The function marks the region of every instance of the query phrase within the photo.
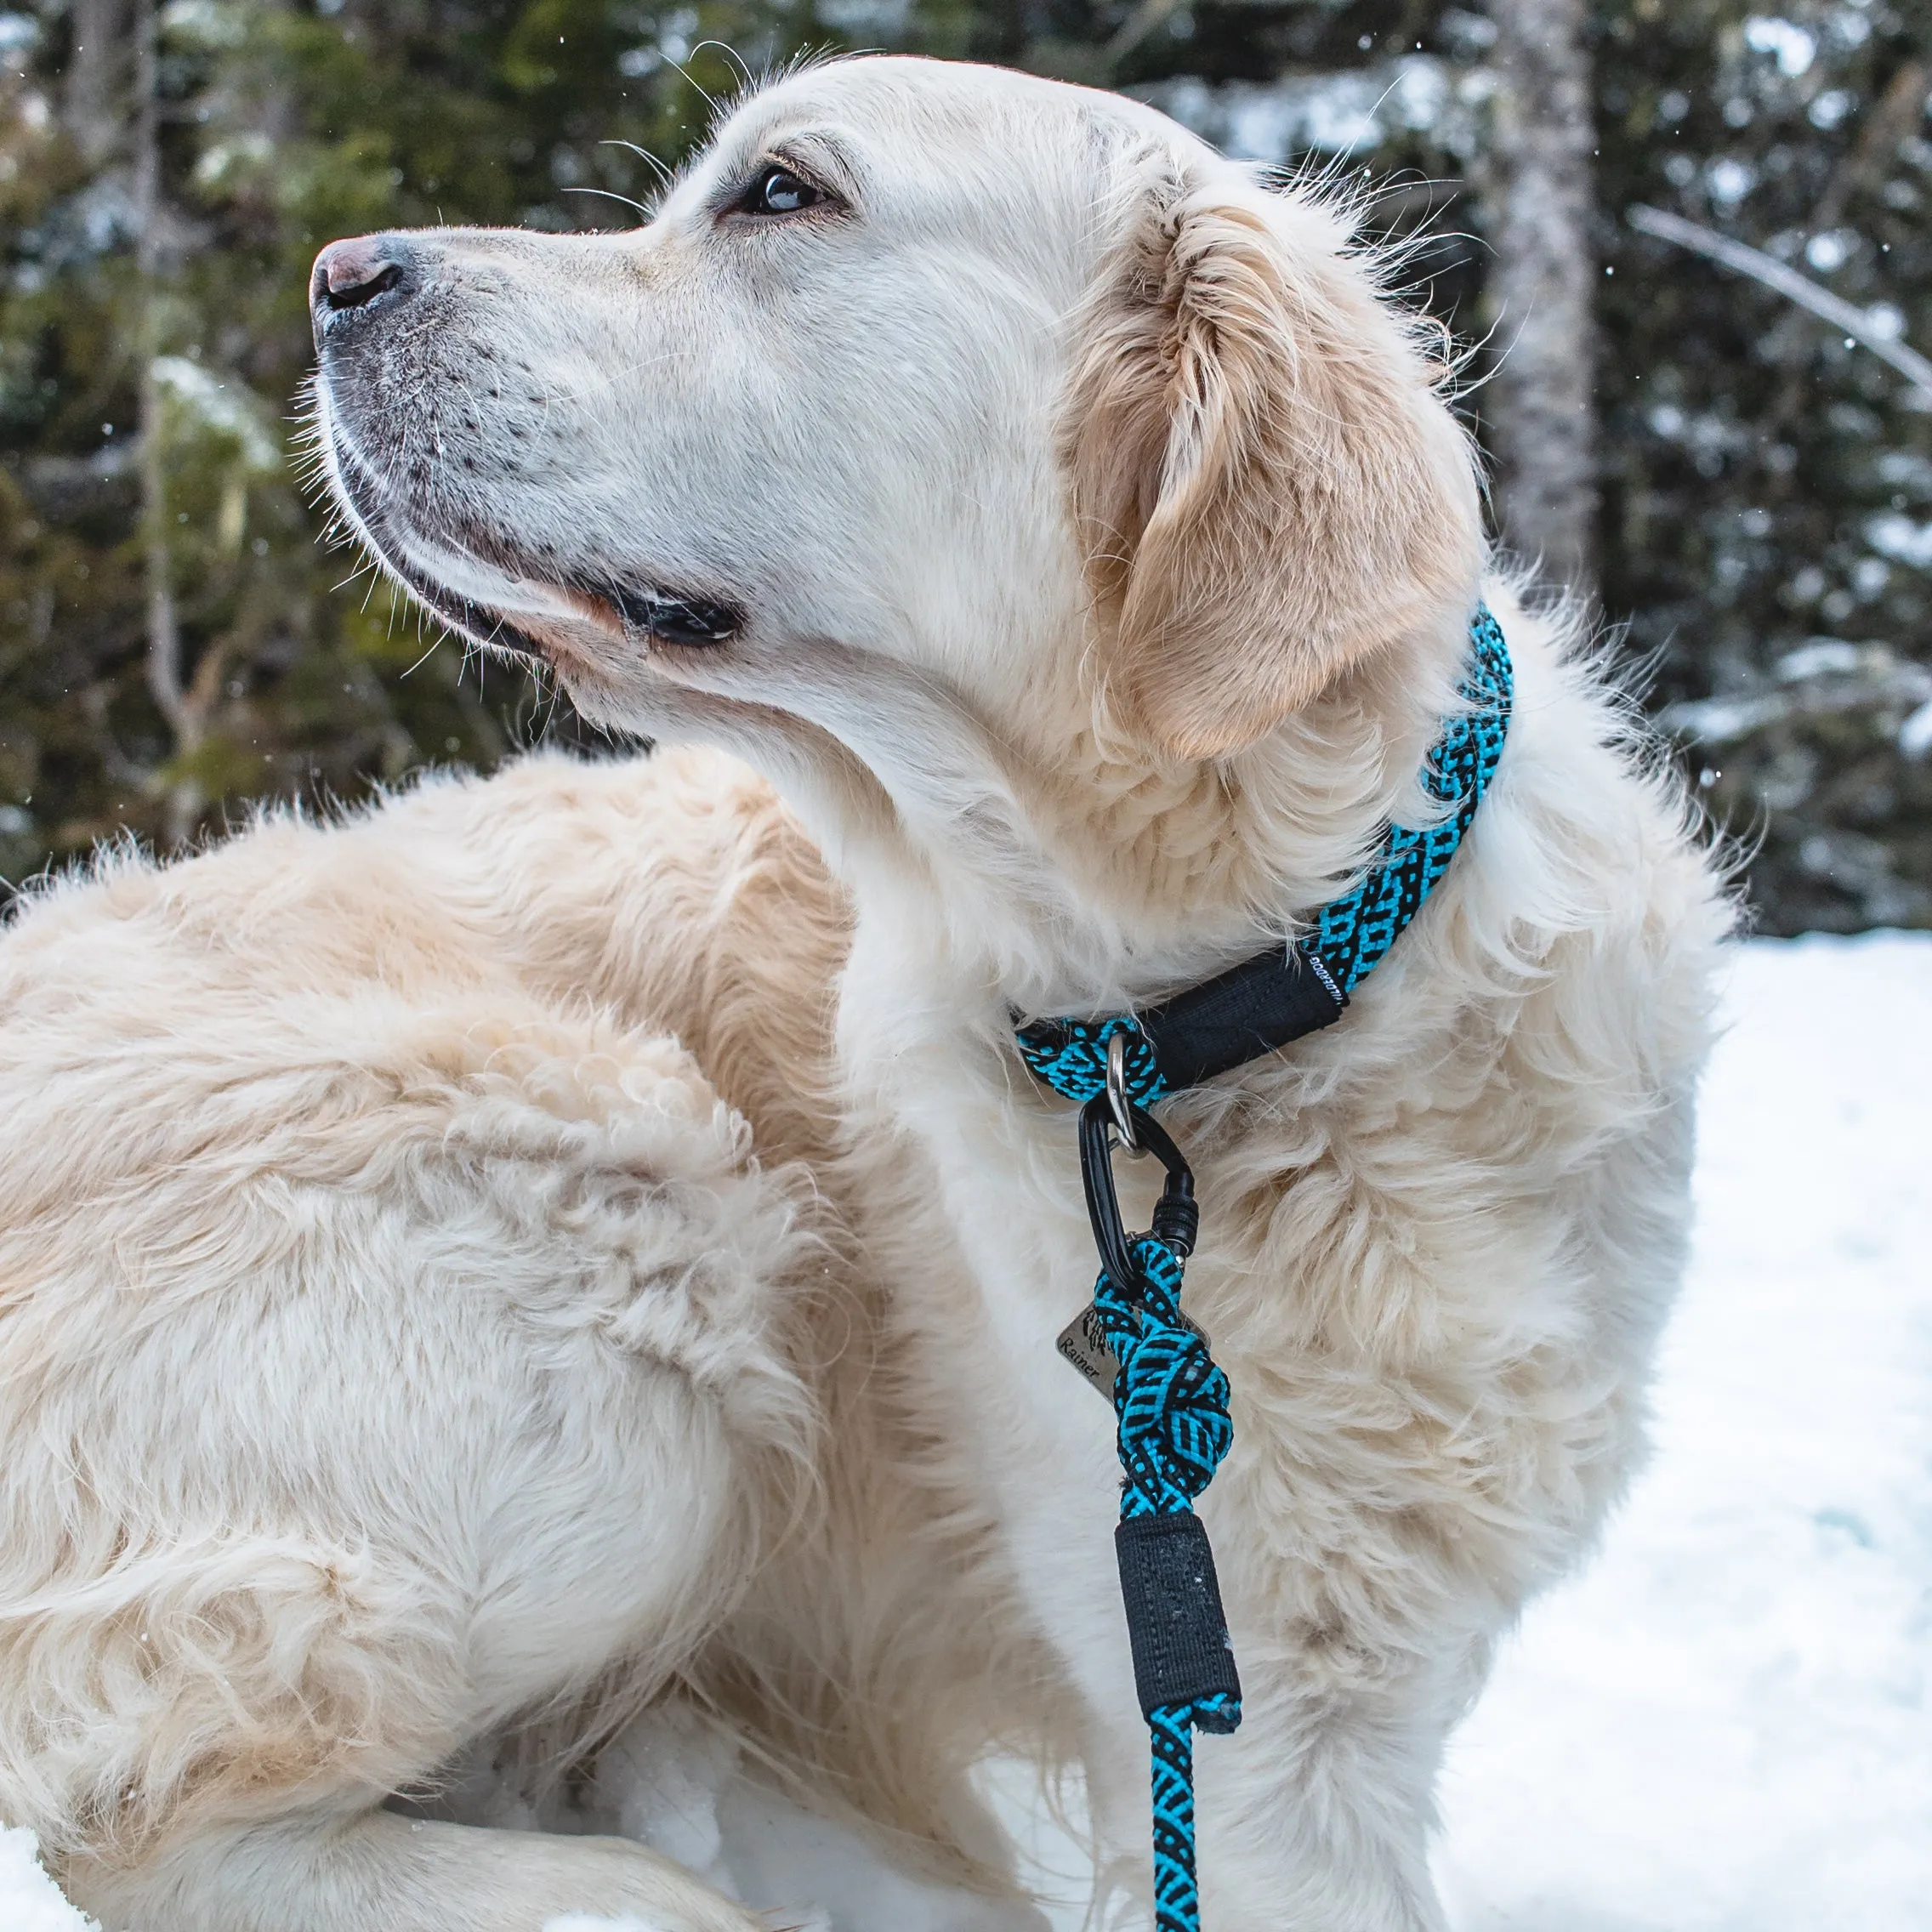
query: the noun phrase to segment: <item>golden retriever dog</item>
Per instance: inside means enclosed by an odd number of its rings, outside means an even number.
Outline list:
[[[653,1927],[737,1925],[736,1908],[631,1845],[488,1831],[377,1807],[506,1725],[597,1734],[668,1685],[756,1743],[774,1778],[986,1887],[999,1876],[959,1766],[995,1737],[1080,1762],[1114,1902],[1144,1912],[1148,1752],[1116,1568],[1113,1422],[1055,1353],[1097,1274],[1069,1106],[1022,1065],[1014,1020],[1140,1011],[1289,939],[1364,872],[1387,825],[1430,823],[1420,784],[1485,599],[1507,635],[1517,696],[1499,767],[1443,880],[1333,1025],[1162,1102],[1196,1174],[1203,1222],[1185,1298],[1232,1384],[1233,1450],[1202,1501],[1245,1692],[1245,1722],[1196,1753],[1208,1932],[1424,1932],[1440,1924],[1426,1857],[1441,1748],[1525,1599],[1580,1560],[1642,1454],[1645,1378],[1685,1247],[1694,1098],[1728,904],[1685,811],[1560,616],[1523,608],[1485,552],[1475,469],[1429,349],[1331,202],[1268,187],[1155,112],[1121,99],[973,66],[877,58],[805,70],[751,95],[638,231],[588,236],[440,230],[338,242],[315,264],[318,446],[347,520],[414,596],[480,644],[543,657],[590,715],[695,751],[619,780],[547,765],[422,793],[335,832],[280,823],[173,872],[126,868],[49,895],[6,942],[0,1031],[10,1121],[0,1259],[6,1579],[0,1601],[0,1813],[38,1828],[80,1896],[143,1932],[534,1932],[556,1911],[627,1911]],[[640,788],[628,832],[571,800],[602,785]],[[1122,1163],[1128,1219],[1145,1225],[1154,1182]],[[785,860],[752,889],[749,821]]]

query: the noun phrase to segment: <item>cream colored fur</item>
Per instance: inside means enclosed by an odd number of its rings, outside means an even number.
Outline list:
[[[1236,1446],[1205,1501],[1247,1691],[1244,1727],[1197,1753],[1209,1932],[1423,1932],[1440,1923],[1425,1863],[1441,1745],[1525,1598],[1579,1560],[1642,1452],[1643,1386],[1684,1253],[1696,1079],[1726,908],[1673,786],[1652,772],[1564,617],[1523,609],[1482,554],[1474,469],[1418,334],[1384,297],[1337,211],[1276,194],[1134,103],[986,69],[868,60],[796,74],[741,105],[644,230],[578,238],[455,230],[415,236],[411,296],[332,336],[317,389],[324,462],[354,519],[404,579],[534,638],[593,715],[736,753],[785,795],[850,895],[850,953],[799,960],[781,988],[807,1036],[836,999],[836,1096],[797,1147],[863,1259],[861,1316],[906,1395],[807,1447],[824,1354],[784,1338],[798,1261],[747,1204],[798,1192],[719,1153],[676,1228],[680,1284],[742,1256],[747,1315],[742,1412],[666,1355],[630,1426],[685,1445],[649,1464],[717,1504],[679,1516],[685,1588],[635,1605],[634,1645],[661,1657],[713,1617],[754,1686],[766,1645],[835,1681],[868,1669],[855,1600],[900,1621],[929,1685],[1001,1684],[1087,1771],[1110,1873],[1144,1884],[1146,1768],[1111,1555],[1117,1493],[1110,1418],[1053,1353],[1094,1276],[1067,1109],[1020,1071],[1009,1019],[1155,999],[1282,937],[1357,872],[1385,819],[1422,810],[1414,777],[1452,694],[1471,606],[1486,594],[1509,634],[1520,694],[1503,767],[1448,877],[1335,1027],[1165,1107],[1199,1174],[1205,1230],[1187,1293],[1233,1384]],[[844,1482],[921,1475],[918,1504],[746,1627],[728,1607],[755,1540],[723,1498],[776,1497],[814,1457]],[[537,1588],[553,1551],[599,1578],[660,1518],[618,1526],[602,1482],[506,1531],[500,1560]],[[623,620],[618,591],[727,601],[742,619],[727,643],[679,648]],[[975,1728],[941,1698],[904,1746],[937,1795],[912,1825],[944,1841],[948,1765]],[[781,1725],[776,1755],[864,1809],[878,1793],[861,1723],[812,1758]],[[719,1092],[706,975],[649,1012],[654,1055],[674,1031]],[[155,1100],[184,1136],[225,1089],[192,1073],[221,1033],[214,1019]],[[471,1172],[477,1213],[526,1214],[550,1153]],[[407,1847],[371,1848],[366,1924],[406,1925]],[[400,1117],[364,1138],[377,1202],[418,1183]],[[486,951],[538,945],[555,908],[531,892],[487,920]],[[776,163],[825,190],[795,216],[747,213],[747,192]],[[459,866],[411,888],[466,926],[492,884]],[[712,940],[702,895],[668,905],[645,954]],[[784,954],[787,913],[769,904],[723,953]],[[105,1245],[48,1193],[44,1224],[104,1269]],[[287,1132],[336,1118],[327,1082],[287,1095]],[[145,1167],[153,1242],[192,1207]],[[571,1423],[601,1445],[612,1409],[588,1395]],[[318,1765],[355,1729],[347,1719],[309,1732]],[[231,1481],[221,1440],[196,1450],[212,1482]],[[1145,1176],[1123,1167],[1130,1218],[1151,1205]],[[969,1639],[991,1627],[1019,1647],[1003,1662]],[[337,1880],[320,1855],[283,1897]],[[946,1531],[944,1561],[893,1563]],[[1045,1685],[1027,1682],[1032,1642],[1057,1661]],[[834,1634],[795,1653],[793,1618]],[[560,1048],[542,1082],[577,1092]],[[38,1816],[86,1838],[60,1798]]]
[[[598,1741],[667,1690],[697,1704],[821,1807],[867,1814],[906,1862],[997,1884],[962,1847],[964,1757],[996,1718],[982,1661],[1003,1648],[1007,1683],[1027,1677],[960,1585],[933,1601],[934,1574],[973,1571],[969,1534],[918,1482],[919,1440],[895,1423],[878,1286],[837,1167],[827,992],[845,945],[846,909],[793,825],[743,770],[689,753],[619,768],[539,759],[486,784],[438,781],[334,828],[276,817],[205,856],[162,871],[123,857],[36,896],[0,951],[0,1817],[33,1827],[73,1896],[117,1932],[536,1930],[569,1911],[636,1914],[657,1932],[759,1923],[634,1844],[462,1829],[441,1771],[465,1749],[514,1767],[537,1799]],[[417,1793],[412,1818],[372,1809],[398,1788]]]

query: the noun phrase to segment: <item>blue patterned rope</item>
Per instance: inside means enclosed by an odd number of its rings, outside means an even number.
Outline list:
[[[1191,1501],[1206,1488],[1232,1443],[1228,1378],[1212,1359],[1206,1339],[1181,1314],[1182,1262],[1168,1244],[1149,1234],[1132,1243],[1139,1281],[1124,1288],[1103,1270],[1094,1301],[1118,1362],[1114,1395],[1119,1460],[1123,1474],[1121,1519],[1192,1514]],[[1156,1932],[1199,1932],[1200,1913],[1196,1861],[1191,1736],[1194,1729],[1224,1734],[1237,1729],[1242,1716],[1239,1694],[1224,1691],[1156,1706],[1145,1713],[1151,1736],[1153,1870]]]
[[[1499,625],[1486,606],[1480,606],[1470,625],[1470,651],[1458,690],[1465,707],[1446,720],[1425,764],[1423,787],[1432,798],[1456,810],[1426,832],[1392,824],[1384,832],[1380,853],[1357,888],[1323,906],[1314,920],[1313,946],[1345,994],[1352,991],[1382,958],[1444,875],[1474,817],[1500,760],[1514,699],[1514,672]]]
[[[1105,1091],[1108,1043],[1117,1033],[1126,1037],[1124,1082],[1128,1097],[1145,1107],[1167,1092],[1151,1048],[1138,1021],[1129,1014],[1094,1022],[1064,1020],[1054,1022],[1055,1032],[1065,1036],[1046,1040],[1023,1031],[1016,1036],[1023,1059],[1033,1074],[1066,1098],[1084,1103]]]
[[[1134,1242],[1132,1253],[1140,1279],[1123,1287],[1102,1270],[1094,1299],[1120,1367],[1115,1390],[1118,1452],[1124,1479],[1122,1517],[1185,1511],[1208,1484],[1231,1444],[1228,1383],[1200,1332],[1180,1315],[1183,1264],[1165,1242],[1149,1234]]]

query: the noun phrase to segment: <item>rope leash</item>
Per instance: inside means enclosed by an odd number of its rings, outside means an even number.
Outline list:
[[[1112,1035],[1101,1090],[1082,1107],[1079,1135],[1083,1183],[1102,1263],[1091,1308],[1073,1328],[1098,1324],[1102,1373],[1110,1372],[1123,1491],[1115,1543],[1139,1703],[1150,1731],[1153,1865],[1156,1932],[1196,1932],[1200,1923],[1193,1787],[1192,1732],[1231,1733],[1241,1722],[1241,1693],[1208,1539],[1192,1507],[1232,1445],[1229,1384],[1201,1332],[1181,1311],[1184,1265],[1198,1231],[1191,1173],[1176,1145],[1136,1099],[1155,1085],[1148,1061],[1136,1081],[1122,1071],[1133,1052],[1120,1031]],[[1111,1165],[1116,1140],[1160,1157],[1168,1174],[1149,1233],[1129,1238],[1121,1220]]]
[[[1141,1270],[1137,1303],[1103,1273],[1094,1299],[1121,1365],[1116,1395],[1119,1451],[1126,1480],[1116,1544],[1124,1597],[1143,1606],[1129,1621],[1144,1715],[1150,1730],[1154,1892],[1158,1932],[1191,1932],[1200,1923],[1193,1783],[1192,1732],[1231,1733],[1242,1720],[1240,1690],[1207,1537],[1191,1508],[1232,1443],[1228,1384],[1198,1331],[1179,1317],[1182,1264],[1173,1250],[1151,1236],[1134,1244]],[[1165,1645],[1167,1656],[1146,1656],[1152,1645]]]
[[[1421,776],[1425,792],[1453,811],[1425,831],[1390,824],[1361,883],[1313,915],[1310,941],[1276,947],[1151,1010],[1094,1020],[1051,1019],[1016,1026],[1018,1048],[1033,1074],[1081,1107],[1079,1139],[1083,1190],[1102,1265],[1091,1306],[1060,1335],[1059,1351],[1114,1404],[1123,1490],[1115,1543],[1139,1702],[1151,1736],[1156,1932],[1200,1932],[1192,1733],[1231,1733],[1242,1722],[1241,1691],[1208,1537],[1192,1507],[1232,1446],[1229,1384],[1200,1329],[1181,1311],[1184,1267],[1199,1232],[1191,1172],[1175,1144],[1145,1110],[1159,1100],[1287,1044],[1339,1019],[1352,991],[1384,956],[1446,872],[1500,762],[1514,696],[1513,669],[1500,627],[1481,605],[1469,624],[1470,654],[1458,690],[1466,708],[1446,720]],[[1121,1219],[1111,1163],[1115,1145],[1158,1156],[1168,1176],[1148,1233],[1129,1237]]]

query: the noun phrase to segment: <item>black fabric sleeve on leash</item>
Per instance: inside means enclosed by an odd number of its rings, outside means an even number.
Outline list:
[[[1208,1537],[1198,1517],[1190,1511],[1146,1514],[1123,1519],[1116,1529],[1117,1554],[1139,1701],[1145,1717],[1164,1706],[1193,1704],[1220,1694],[1239,1700],[1240,1686]],[[1196,1714],[1197,1728],[1233,1730]]]
[[[1346,1002],[1325,964],[1299,947],[1286,946],[1252,958],[1136,1017],[1152,1048],[1168,1092],[1185,1090],[1331,1025],[1340,1017]]]

